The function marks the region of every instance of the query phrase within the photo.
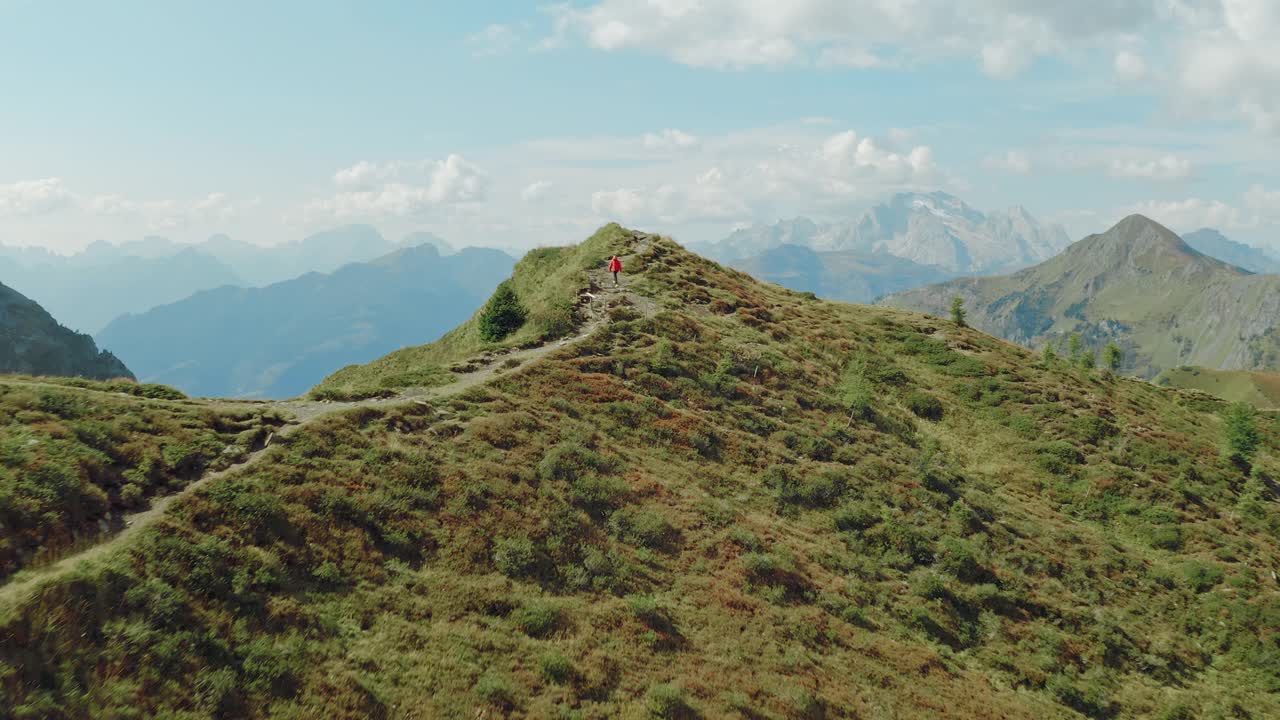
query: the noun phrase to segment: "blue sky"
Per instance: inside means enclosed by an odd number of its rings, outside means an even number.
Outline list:
[[[668,232],[688,241],[719,238],[738,225],[804,214],[819,218],[849,217],[897,190],[950,190],[983,210],[1019,204],[1078,235],[1104,229],[1129,212],[1142,211],[1180,231],[1211,225],[1240,240],[1276,247],[1280,220],[1280,54],[1269,39],[1280,33],[1280,13],[1269,0],[1109,0],[1081,10],[1046,0],[793,0],[589,0],[550,6],[508,2],[83,2],[0,0],[0,242],[71,250],[98,239],[124,241],[153,233],[191,242],[220,231],[258,243],[275,243],[346,222],[372,222],[392,237],[423,228],[458,243],[516,246],[573,241],[609,219]]]

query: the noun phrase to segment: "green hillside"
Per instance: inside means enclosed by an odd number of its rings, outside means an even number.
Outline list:
[[[1198,390],[1232,402],[1244,402],[1262,409],[1280,409],[1280,373],[1256,371],[1223,371],[1204,368],[1183,366],[1162,372],[1155,380],[1158,385],[1183,389]]]
[[[120,529],[129,513],[145,509],[154,497],[173,491],[200,476],[208,468],[225,468],[238,461],[271,430],[267,420],[252,407],[221,407],[189,401],[179,392],[162,386],[0,375],[0,544],[0,582],[24,567],[38,566],[65,553],[70,548],[91,543]]]
[[[1047,262],[1006,277],[961,279],[884,298],[883,304],[944,316],[954,296],[964,299],[974,327],[1035,349],[1050,344],[1063,348],[1071,335],[1080,335],[1085,348],[1097,353],[1111,341],[1126,349],[1125,371],[1151,378],[1163,370],[1185,365],[1231,370],[1280,368],[1280,275],[1254,275],[1195,251],[1169,230],[1137,214],[1122,221],[1106,233],[1087,237]]]
[[[704,718],[1260,718],[1280,716],[1280,524],[1274,480],[1280,472],[1278,419],[1128,379],[1051,364],[1014,345],[916,313],[817,301],[721,268],[661,239],[609,227],[577,249],[539,251],[519,265],[511,284],[531,319],[507,344],[564,339],[450,398],[372,404],[318,418],[264,450],[254,465],[213,480],[172,504],[164,517],[114,551],[15,596],[0,591],[0,704],[14,717],[426,718],[431,717]],[[440,342],[342,373],[344,388],[395,387],[404,373],[465,363],[488,350],[472,321]],[[601,260],[617,250],[629,267],[623,289],[592,291]],[[607,316],[544,315],[586,294],[606,296]]]
[[[481,335],[478,320],[483,310],[436,342],[427,345],[405,348],[366,365],[349,365],[326,378],[311,391],[314,397],[344,399],[395,395],[397,391],[419,385],[433,385],[448,381],[448,366],[481,353],[544,344],[570,333],[579,321],[574,312],[582,290],[589,286],[586,268],[599,266],[620,249],[627,232],[614,223],[605,227],[578,246],[541,248],[530,252],[518,263],[509,284],[528,311],[528,322],[517,331],[499,341],[486,341]]]
[[[22,373],[35,375],[74,376],[96,379],[133,378],[129,370],[111,353],[99,350],[91,337],[73,331],[61,325],[38,304],[8,287],[0,283],[0,373]]]

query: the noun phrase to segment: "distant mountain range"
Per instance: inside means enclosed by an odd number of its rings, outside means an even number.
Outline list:
[[[1079,333],[1086,346],[1095,350],[1114,340],[1127,350],[1126,370],[1148,377],[1177,366],[1194,365],[1217,369],[1274,369],[1280,366],[1280,276],[1255,274],[1197,251],[1170,230],[1141,215],[1128,217],[1104,234],[1088,236],[1049,261],[1008,276],[959,279],[887,297],[882,303],[944,316],[954,296],[964,299],[973,326],[1026,346],[1041,347]]]
[[[111,353],[99,350],[91,337],[77,333],[62,326],[38,304],[5,285],[0,284],[0,373],[17,373],[35,375],[77,376],[95,379],[130,378],[134,377],[125,365]]]
[[[469,317],[512,270],[515,259],[497,250],[471,248],[444,257],[434,245],[425,244],[396,251],[371,262],[349,264],[329,274],[313,273],[262,288],[224,287],[200,292],[184,300],[116,319],[97,335],[99,341],[119,353],[144,380],[170,384],[192,395],[249,398],[279,398],[299,395],[333,371],[348,364],[366,362],[401,347],[429,342]]]
[[[1197,251],[1254,273],[1267,274],[1280,274],[1280,257],[1276,257],[1264,250],[1228,239],[1217,230],[1204,228],[1181,236],[1184,241]]]
[[[787,244],[765,250],[758,254],[732,263],[734,267],[756,277],[794,290],[812,292],[824,298],[867,303],[886,294],[951,279],[954,275],[936,267],[923,265],[885,253],[819,252],[804,246]]]
[[[397,244],[385,239],[375,228],[365,225],[353,225],[318,233],[296,242],[264,247],[218,235],[198,244],[180,244],[158,236],[119,244],[98,241],[72,256],[62,256],[39,249],[0,246],[0,279],[37,301],[70,327],[95,334],[119,315],[140,312],[187,297],[196,292],[228,285],[258,287],[298,277],[306,272],[331,272],[349,263],[373,260],[402,247],[430,244],[444,253],[454,252],[447,243],[428,233],[413,233]]]
[[[899,194],[851,221],[821,224],[804,217],[739,230],[719,242],[692,244],[689,248],[721,262],[794,289],[811,291],[829,298],[857,302],[869,302],[882,295],[962,275],[989,274],[1011,271],[1048,259],[1070,243],[1062,227],[1040,223],[1022,207],[984,214],[945,192]]]

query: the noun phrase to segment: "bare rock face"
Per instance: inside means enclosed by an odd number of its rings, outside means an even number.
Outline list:
[[[737,263],[784,245],[798,245],[820,253],[851,253],[863,256],[888,255],[951,274],[988,274],[1013,271],[1051,258],[1070,243],[1065,231],[1057,225],[1043,225],[1022,207],[988,213],[978,211],[954,196],[942,192],[926,193],[902,193],[870,209],[856,220],[819,225],[804,217],[739,230],[720,242],[691,248],[723,262]]]

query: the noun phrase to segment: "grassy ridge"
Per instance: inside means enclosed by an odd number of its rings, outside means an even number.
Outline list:
[[[115,382],[0,376],[0,528],[0,580],[28,565],[58,556],[79,541],[90,539],[120,522],[124,513],[144,508],[152,496],[180,486],[198,477],[208,467],[226,466],[238,460],[266,433],[260,412],[216,410],[191,402],[173,401],[182,394],[162,386]]]
[[[406,348],[368,364],[348,366],[328,377],[312,390],[311,396],[320,399],[350,399],[393,395],[406,387],[421,386],[430,387],[451,382],[447,366],[482,351],[544,342],[562,337],[572,332],[578,322],[573,310],[579,291],[588,285],[587,270],[601,265],[612,253],[621,252],[630,235],[619,226],[613,223],[603,228],[582,244],[566,247],[539,248],[531,251],[517,264],[510,283],[529,316],[525,326],[499,343],[487,343],[482,339],[478,325],[478,314],[436,342],[426,345]]]
[[[1271,717],[1280,713],[1280,594],[1268,570],[1280,550],[1274,483],[1280,437],[1273,414],[1259,419],[1260,447],[1250,460],[1223,460],[1221,407],[1142,383],[1039,363],[1021,348],[912,313],[813,301],[712,265],[663,240],[644,261],[639,288],[668,310],[648,319],[621,307],[594,336],[435,407],[366,408],[318,421],[271,450],[261,463],[198,491],[121,555],[0,612],[0,696],[17,717],[456,717],[460,716],[605,717]]]
[[[1159,385],[1176,388],[1198,390],[1232,402],[1245,402],[1262,409],[1280,408],[1280,374],[1260,371],[1225,371],[1206,368],[1184,366],[1162,372],[1154,381]]]

